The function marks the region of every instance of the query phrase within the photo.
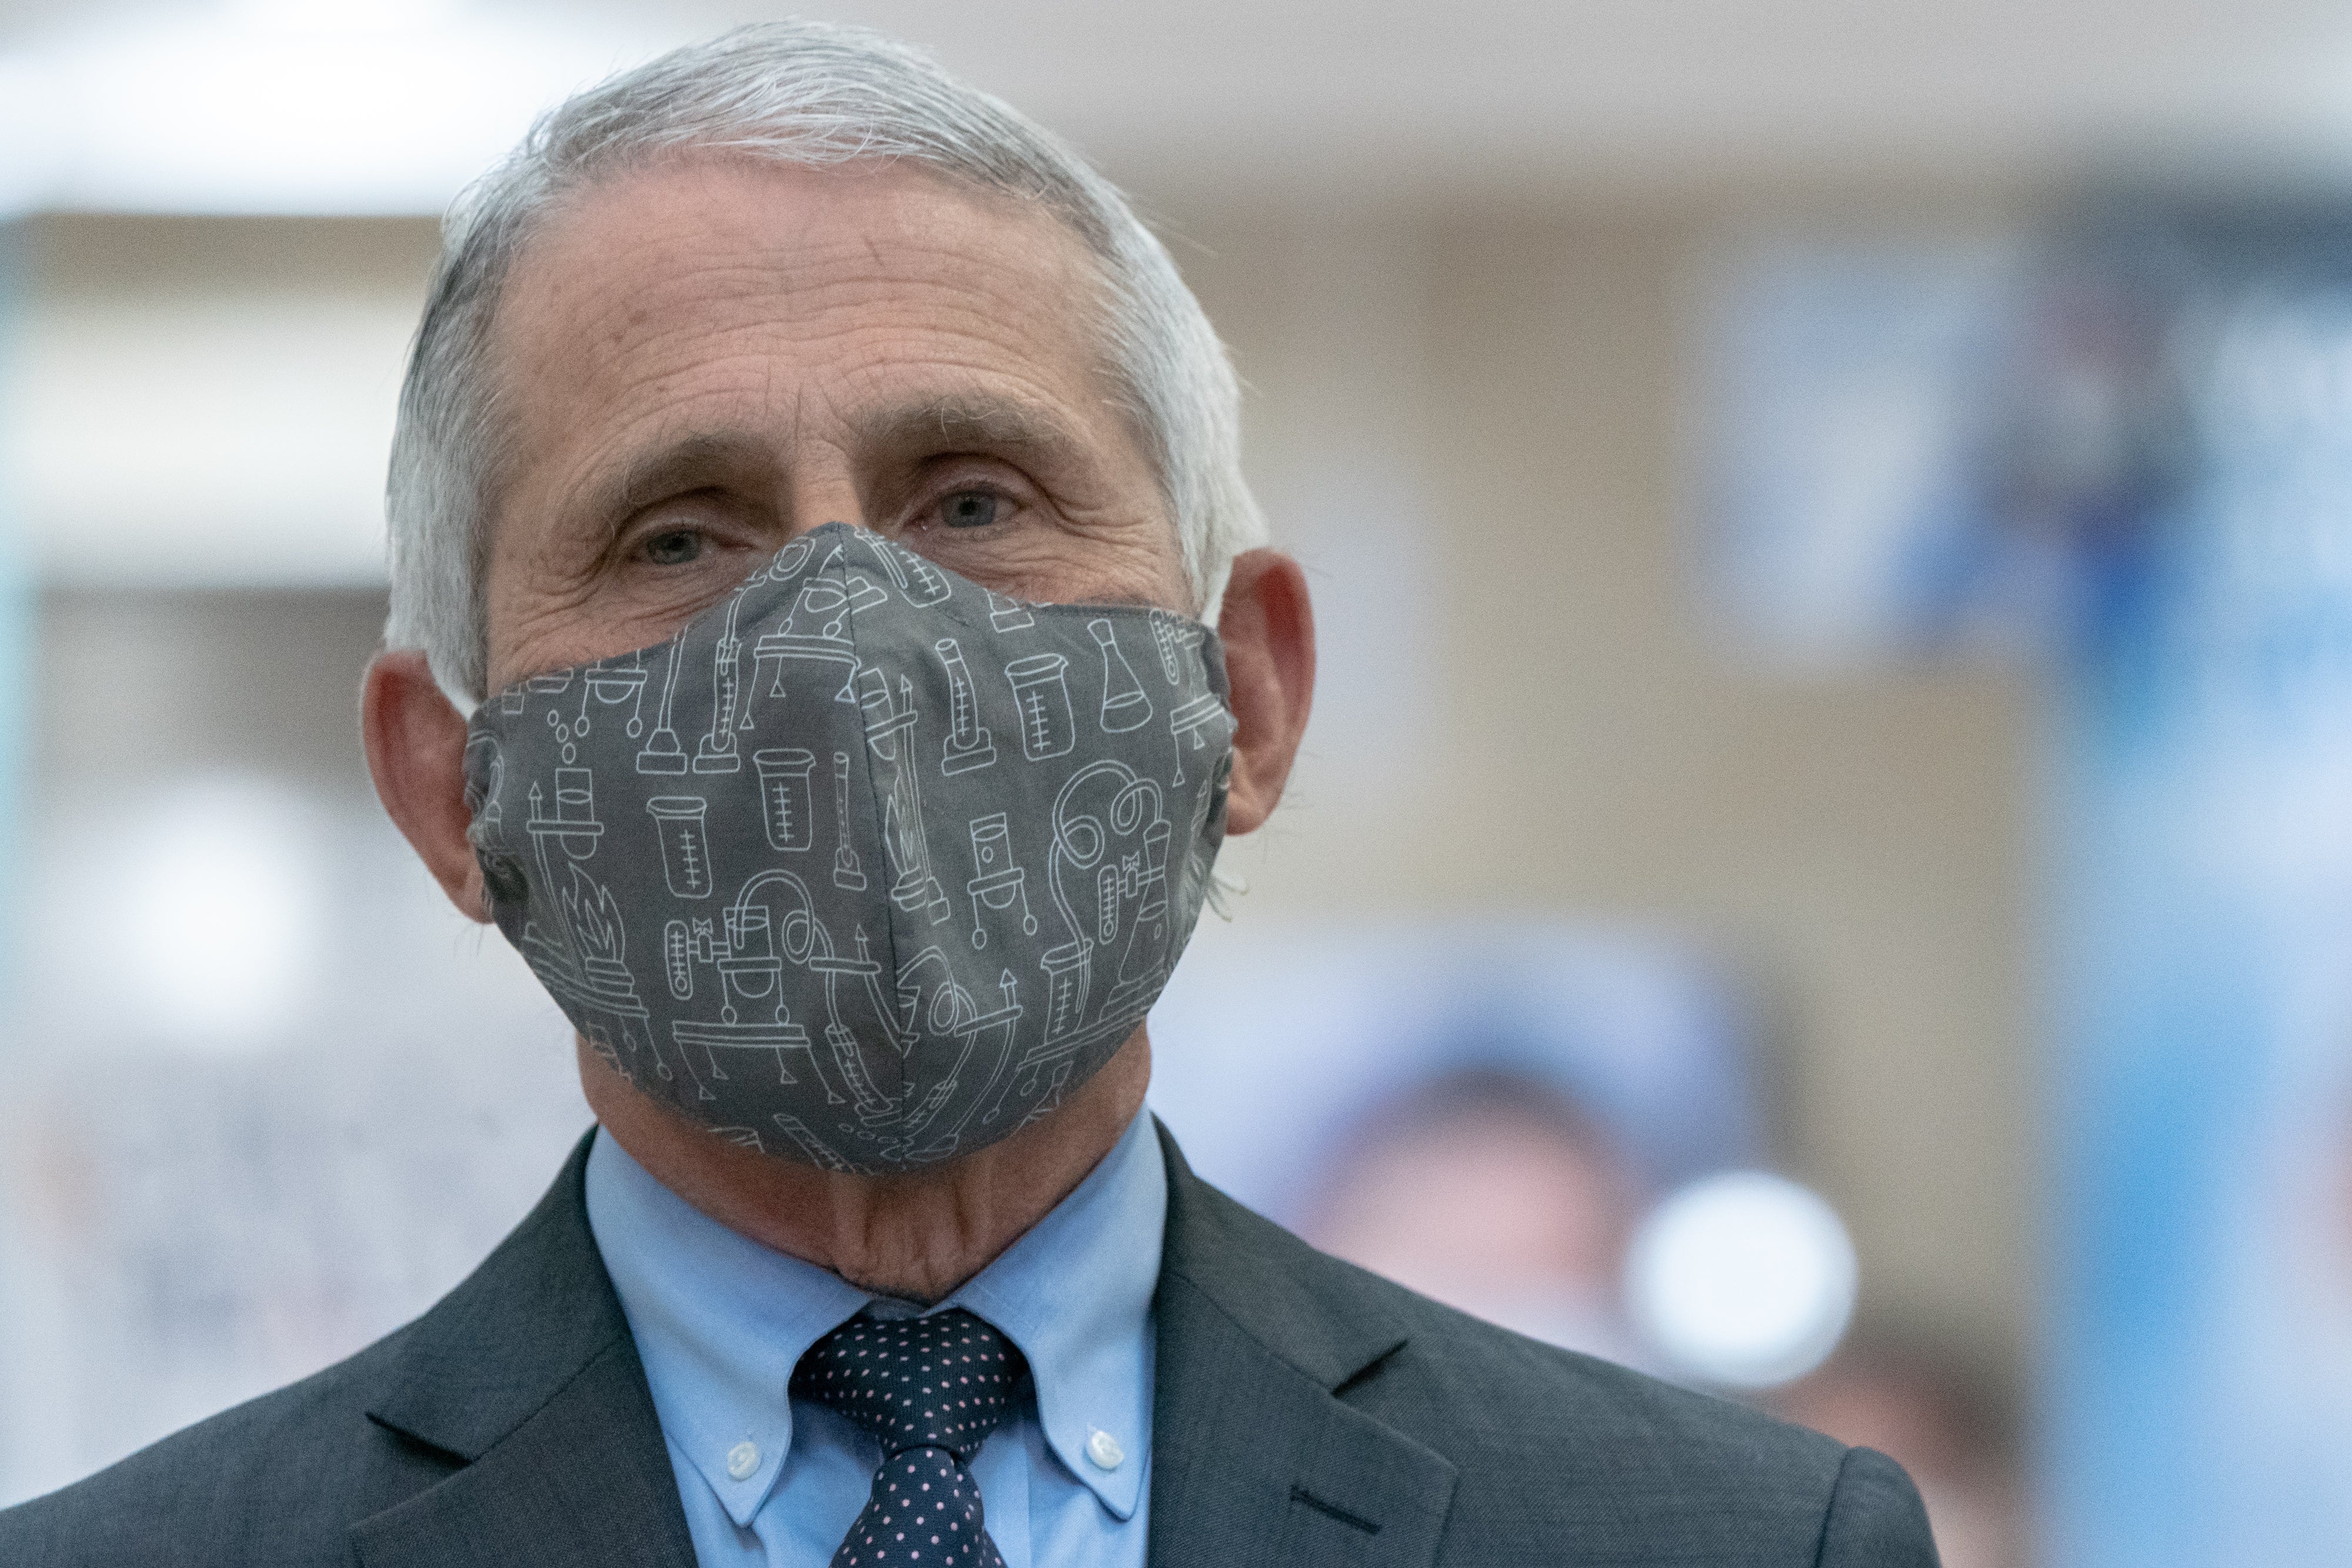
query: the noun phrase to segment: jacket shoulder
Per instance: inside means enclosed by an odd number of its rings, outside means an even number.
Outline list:
[[[1211,1223],[1262,1271],[1287,1275],[1292,1306],[1386,1323],[1393,1347],[1339,1385],[1335,1396],[1445,1458],[1457,1475],[1441,1561],[1481,1564],[1556,1562],[1558,1542],[1574,1539],[1594,1561],[1933,1568],[1936,1559],[1924,1511],[1910,1480],[1893,1461],[1733,1403],[1497,1328],[1325,1254],[1202,1185],[1192,1199],[1217,1209]]]
[[[413,1325],[317,1374],[182,1430],[77,1483],[0,1512],[0,1561],[14,1568],[73,1568],[166,1558],[174,1563],[266,1568],[349,1563],[349,1524],[389,1506],[447,1475],[450,1460],[381,1428],[365,1415]]]

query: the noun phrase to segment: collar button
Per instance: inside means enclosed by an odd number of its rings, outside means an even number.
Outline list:
[[[761,1457],[760,1448],[753,1442],[746,1440],[739,1443],[730,1449],[726,1457],[726,1468],[730,1478],[739,1482],[750,1479],[759,1469]]]
[[[1085,1447],[1087,1457],[1094,1466],[1105,1471],[1115,1470],[1124,1460],[1123,1448],[1111,1435],[1099,1429],[1090,1429]]]

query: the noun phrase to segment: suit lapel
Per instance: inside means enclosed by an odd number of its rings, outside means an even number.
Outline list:
[[[692,1568],[694,1557],[674,1478],[635,1347],[587,1224],[583,1182],[588,1142],[584,1137],[545,1199],[471,1278],[404,1333],[382,1396],[368,1409],[369,1419],[412,1443],[441,1453],[462,1467],[436,1485],[352,1526],[352,1548],[365,1568],[431,1568],[548,1563]]]
[[[1195,1178],[1162,1128],[1171,1193],[1164,1264],[1155,1304],[1157,1336],[1150,1554],[1154,1568],[1254,1563],[1416,1568],[1433,1561],[1454,1486],[1455,1468],[1441,1456],[1347,1405],[1334,1394],[1402,1348],[1404,1332],[1351,1290],[1334,1264]]]
[[[1449,1461],[1335,1396],[1404,1345],[1404,1331],[1367,1301],[1338,1266],[1195,1178],[1161,1128],[1170,1180],[1168,1226],[1159,1292],[1149,1556],[1156,1568],[1221,1568],[1236,1562],[1274,1562],[1303,1568],[1424,1568],[1435,1556],[1456,1479]],[[472,1277],[404,1333],[371,1420],[460,1467],[438,1484],[352,1527],[353,1552],[365,1568],[468,1568],[521,1564],[692,1568],[694,1558],[674,1478],[635,1348],[587,1225],[582,1183],[585,1139],[545,1199]]]

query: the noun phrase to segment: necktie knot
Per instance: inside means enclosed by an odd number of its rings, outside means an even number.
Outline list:
[[[855,1317],[821,1339],[799,1360],[791,1382],[792,1396],[824,1405],[874,1435],[888,1456],[920,1448],[940,1448],[966,1460],[1010,1414],[1024,1364],[1017,1348],[984,1321],[961,1308],[919,1317],[895,1320]]]

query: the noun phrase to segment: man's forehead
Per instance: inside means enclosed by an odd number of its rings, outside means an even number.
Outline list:
[[[527,239],[509,277],[508,297],[574,297],[672,283],[789,292],[812,268],[848,268],[875,276],[982,284],[991,273],[1092,282],[1100,274],[1082,239],[1041,205],[979,190],[918,164],[856,162],[822,168],[698,153],[673,158],[592,183],[564,198]]]
[[[905,168],[828,170],[702,161],[635,172],[578,197],[524,248],[499,311],[493,347],[510,413],[558,446],[572,445],[583,417],[617,414],[630,423],[630,460],[708,460],[745,445],[728,426],[824,423],[879,438],[953,433],[1038,449],[1070,440],[1108,390],[1098,312],[1069,308],[1101,276],[1078,237],[1038,208],[970,192],[937,175]]]

